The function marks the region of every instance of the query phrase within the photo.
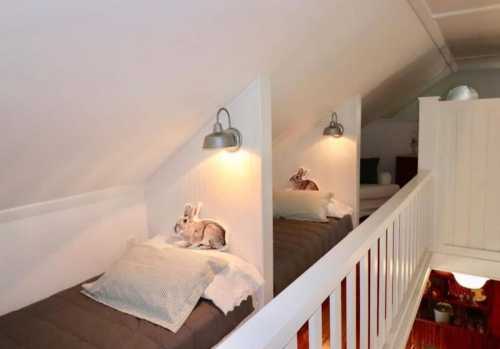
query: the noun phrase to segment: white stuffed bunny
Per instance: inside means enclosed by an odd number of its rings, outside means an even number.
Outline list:
[[[191,204],[186,204],[184,210],[184,214],[177,222],[174,227],[174,231],[177,237],[182,239],[175,244],[181,247],[199,248],[206,249],[221,249],[226,246],[225,229],[220,224],[212,220],[198,218],[201,207],[200,202],[195,209]]]

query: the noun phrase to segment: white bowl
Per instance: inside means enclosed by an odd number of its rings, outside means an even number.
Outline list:
[[[461,85],[452,89],[449,91],[446,99],[449,100],[471,100],[478,99],[478,92],[474,89],[470,87],[465,85]]]

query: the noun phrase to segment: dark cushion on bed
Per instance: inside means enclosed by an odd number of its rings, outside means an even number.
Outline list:
[[[360,180],[361,184],[378,184],[378,170],[379,158],[362,158],[360,166]]]
[[[80,293],[81,287],[78,285],[27,307],[0,317],[0,348],[16,349],[21,348],[53,349],[94,348],[113,349],[117,348],[130,349],[134,348],[149,349],[200,349],[209,348],[217,343],[253,311],[251,297],[226,316],[210,302],[202,299],[188,318],[186,322],[176,334],[166,329],[118,311],[94,301]]]
[[[330,218],[328,222],[314,222],[275,218],[273,226],[274,254],[274,295],[278,294],[311,266],[347,235],[353,229],[351,216],[345,216],[341,219]]]

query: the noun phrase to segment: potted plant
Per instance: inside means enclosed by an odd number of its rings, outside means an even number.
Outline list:
[[[452,306],[448,303],[444,302],[438,302],[434,308],[434,313],[435,321],[438,323],[449,323],[453,310]]]

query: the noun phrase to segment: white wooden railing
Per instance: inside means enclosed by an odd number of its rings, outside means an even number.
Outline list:
[[[356,349],[358,339],[360,348],[404,348],[429,271],[429,249],[432,230],[432,217],[433,197],[432,178],[430,173],[421,172],[384,205],[295,281],[220,344],[219,349],[298,348],[297,332],[307,321],[309,349],[328,348],[328,344],[322,341],[322,303],[329,298],[329,336],[330,348],[342,348],[342,341],[346,342],[347,349]],[[341,284],[345,278],[346,299],[342,299]],[[346,311],[342,322],[342,305],[344,301]],[[359,329],[357,318],[359,314]]]

